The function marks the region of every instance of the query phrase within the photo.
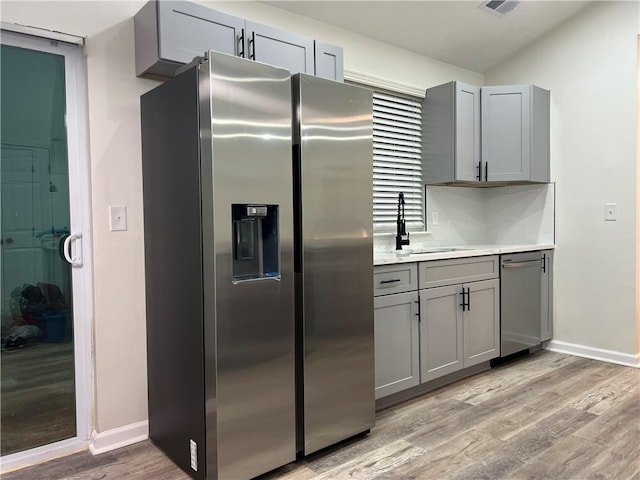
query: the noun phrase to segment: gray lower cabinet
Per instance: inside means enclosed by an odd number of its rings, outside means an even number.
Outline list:
[[[482,162],[485,168],[484,175],[489,182],[519,181],[550,182],[550,92],[534,85],[482,86],[481,93],[481,122],[482,126],[481,149]]]
[[[339,81],[343,81],[343,61],[342,48],[318,42],[313,39],[233,16],[187,1],[163,1],[151,0],[134,16],[136,68],[136,76],[156,76],[173,77],[178,68],[210,50],[238,56],[284,68],[294,73],[308,73]]]
[[[374,267],[375,372],[376,400],[457,371],[500,356],[499,287],[498,255],[408,263]]]
[[[499,305],[499,279],[481,281],[420,290],[420,309],[421,319],[420,328],[421,350],[421,382],[423,383],[453,372],[499,357],[500,340]]]
[[[418,295],[417,291],[382,296],[374,298],[375,348],[375,395],[376,399],[416,386],[420,383],[419,364],[419,338]]]
[[[461,285],[456,285],[420,290],[420,312],[421,316],[420,329],[421,373],[421,383],[429,381],[463,368],[463,319],[461,307]]]
[[[541,341],[551,340],[553,336],[553,254],[553,250],[544,250],[542,254],[543,269],[541,279]]]
[[[463,336],[464,340],[463,357],[463,367],[469,367],[500,356],[500,323],[499,319],[500,305],[499,297],[500,287],[498,278],[462,285],[467,289],[466,304],[463,313]]]
[[[496,358],[500,355],[500,301],[499,258],[494,255],[487,256],[420,262],[418,268],[420,307],[421,382],[423,383],[453,372]]]

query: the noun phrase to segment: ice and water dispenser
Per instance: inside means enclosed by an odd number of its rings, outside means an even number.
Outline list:
[[[278,205],[264,205],[232,204],[233,237],[233,281],[235,282],[265,278],[280,278],[279,259],[278,216]]]

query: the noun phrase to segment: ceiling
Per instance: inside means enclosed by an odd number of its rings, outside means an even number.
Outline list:
[[[511,12],[503,16],[481,9],[482,1],[316,1],[268,1],[264,3],[360,34],[422,55],[474,71],[484,73],[556,26],[574,15],[591,2],[585,1],[523,1]]]

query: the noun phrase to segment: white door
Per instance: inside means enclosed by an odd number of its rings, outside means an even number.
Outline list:
[[[88,157],[86,153],[86,100],[82,46],[2,30],[0,37],[1,114],[0,151],[1,234],[0,239],[0,310],[2,322],[1,343],[0,450],[3,471],[77,449],[88,441],[91,424],[91,323],[92,299],[90,210]]]

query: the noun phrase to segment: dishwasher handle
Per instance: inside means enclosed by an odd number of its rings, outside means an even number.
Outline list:
[[[539,268],[540,268],[540,260],[535,260],[520,262],[512,262],[509,260],[505,260],[507,261],[503,261],[502,266],[504,268],[519,268],[535,266]]]

